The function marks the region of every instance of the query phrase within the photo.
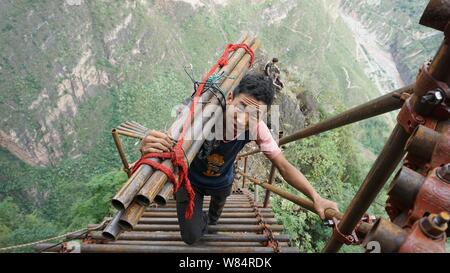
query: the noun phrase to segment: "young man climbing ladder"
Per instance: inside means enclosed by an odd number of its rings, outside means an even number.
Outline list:
[[[207,231],[208,224],[215,225],[219,219],[228,196],[230,195],[234,176],[234,162],[238,154],[248,142],[254,139],[264,154],[277,168],[284,179],[291,185],[303,193],[313,201],[315,209],[321,218],[324,219],[324,210],[328,208],[338,210],[337,204],[321,197],[311,185],[302,173],[289,163],[276,143],[262,117],[267,107],[271,105],[274,97],[274,88],[272,82],[261,75],[255,75],[249,74],[244,77],[234,91],[228,94],[226,102],[225,122],[224,126],[227,137],[221,140],[215,139],[211,141],[206,141],[197,155],[191,163],[189,168],[188,177],[195,193],[194,208],[191,220],[185,219],[185,211],[188,205],[188,195],[184,187],[180,187],[176,193],[177,214],[183,241],[188,244],[196,243]],[[157,131],[153,131],[142,140],[141,149],[142,154],[168,152],[173,146],[173,141],[169,135]],[[210,195],[211,199],[208,213],[203,212],[203,200],[205,195]],[[239,134],[238,128],[244,128]]]

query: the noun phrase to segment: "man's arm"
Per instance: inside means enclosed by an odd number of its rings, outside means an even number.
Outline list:
[[[311,199],[314,203],[314,207],[316,211],[322,219],[325,219],[324,211],[328,208],[338,211],[338,207],[336,203],[323,198],[316,192],[304,175],[287,160],[276,142],[272,136],[266,124],[261,120],[256,128],[256,136],[257,134],[256,142],[261,150],[265,155],[275,166],[279,171],[282,176],[288,183]]]
[[[322,220],[326,218],[324,213],[325,209],[330,208],[339,211],[337,204],[335,202],[322,198],[316,191],[312,186],[304,175],[288,161],[282,153],[280,153],[273,158],[269,158],[271,161],[279,171],[281,175],[288,183],[311,199],[314,203],[314,207]]]

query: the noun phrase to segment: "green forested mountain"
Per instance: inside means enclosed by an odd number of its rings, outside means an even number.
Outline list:
[[[226,43],[234,42],[245,29],[257,34],[262,43],[261,57],[266,58],[279,57],[287,87],[284,94],[277,99],[282,109],[292,107],[282,115],[283,128],[288,133],[375,97],[390,90],[381,90],[367,71],[367,63],[358,59],[354,34],[340,14],[352,15],[380,38],[379,49],[391,54],[404,82],[410,82],[420,64],[433,54],[440,41],[433,31],[416,26],[426,3],[390,1],[276,0],[193,0],[189,1],[161,0],[120,1],[108,0],[72,0],[56,1],[2,0],[0,4],[0,110],[1,117],[0,140],[0,247],[49,237],[99,221],[110,213],[109,200],[126,179],[112,141],[110,129],[125,120],[134,120],[150,128],[162,130],[171,124],[171,109],[192,93],[192,84],[182,68],[191,63],[197,79],[208,69],[221,53]],[[392,115],[380,117],[289,145],[285,155],[302,170],[323,195],[339,202],[343,210],[363,179],[369,165],[380,150],[392,124]],[[273,207],[293,238],[293,242],[303,251],[319,251],[329,233],[316,216],[297,209],[295,205],[274,197]],[[405,24],[388,17],[384,20],[372,16],[383,12],[401,14],[400,20],[409,20],[408,31],[396,31]],[[374,208],[375,214],[383,214],[384,199],[382,195]],[[137,157],[135,142],[130,140],[126,145],[132,156]],[[267,163],[262,157],[254,165],[255,170]],[[346,251],[359,251],[355,247]],[[392,33],[386,38],[382,33]]]

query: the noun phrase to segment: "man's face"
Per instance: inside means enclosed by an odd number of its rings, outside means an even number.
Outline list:
[[[243,93],[245,94],[238,94],[235,98],[230,93],[227,99],[226,120],[226,125],[227,131],[231,131],[233,128],[234,135],[238,135],[253,126],[256,126],[259,121],[262,120],[263,116],[266,112],[267,107],[265,103],[256,99],[251,95]]]

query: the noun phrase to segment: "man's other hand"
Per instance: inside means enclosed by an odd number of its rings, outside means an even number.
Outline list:
[[[169,152],[172,147],[174,142],[172,138],[167,134],[159,131],[152,131],[146,136],[145,136],[141,142],[140,150],[142,154],[143,155],[148,153],[152,153]]]
[[[325,220],[325,210],[328,209],[332,209],[336,211],[339,211],[337,203],[321,197],[319,197],[315,200],[314,201],[314,207],[316,211],[322,220]]]

